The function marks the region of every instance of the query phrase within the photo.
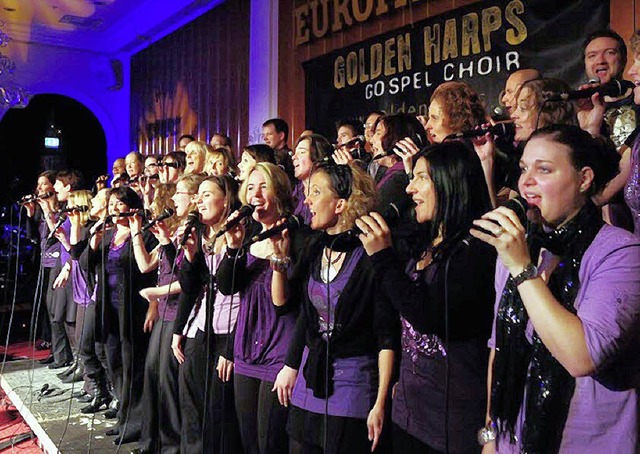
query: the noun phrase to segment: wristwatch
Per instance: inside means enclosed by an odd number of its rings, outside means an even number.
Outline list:
[[[477,438],[479,445],[483,446],[491,442],[496,440],[497,436],[497,426],[490,420],[486,425],[486,426],[480,429],[477,434]]]
[[[527,265],[526,265],[523,271],[513,278],[516,287],[525,281],[531,279],[538,277],[538,268],[531,262]]]

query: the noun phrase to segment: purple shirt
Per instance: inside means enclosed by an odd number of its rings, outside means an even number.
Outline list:
[[[345,358],[338,358],[334,360],[334,390],[328,401],[328,415],[366,419],[375,402],[377,391],[377,355],[368,355]],[[293,405],[308,411],[321,414],[325,413],[325,400],[314,397],[312,389],[308,388],[302,371],[309,354],[309,349],[305,347],[291,401]],[[326,340],[327,325],[333,330],[333,318],[327,311],[327,286],[324,282],[320,282],[311,277],[308,284],[308,296],[319,315],[319,329]],[[331,296],[331,314],[335,314],[337,302],[349,279],[355,266],[362,257],[363,249],[359,247],[351,256],[348,263],[344,264],[338,274],[329,285],[329,292]]]
[[[79,265],[77,260],[71,260],[71,281],[73,284],[73,298],[75,303],[86,307],[93,301],[83,272]]]
[[[184,255],[181,249],[177,254],[175,260],[175,268],[169,259],[162,246],[159,246],[160,259],[158,267],[158,273],[157,286],[160,287],[171,283],[178,280],[178,271]],[[158,313],[161,319],[168,322],[175,321],[177,313],[179,294],[172,295],[164,295],[158,298]]]
[[[576,378],[575,392],[572,398],[560,448],[560,453],[603,453],[630,454],[636,452],[638,417],[638,396],[635,388],[640,378],[640,362],[637,354],[640,344],[640,243],[631,233],[605,224],[584,254],[579,272],[580,288],[574,304],[583,327],[588,350],[596,370],[595,375]],[[502,264],[498,263],[496,269],[496,310],[509,273]],[[498,441],[498,453],[520,453],[519,446],[509,443],[508,434],[502,434]],[[521,407],[516,426],[516,436],[520,439],[525,409]],[[549,251],[542,251],[540,265],[543,270],[548,262]],[[495,317],[493,331],[488,344],[490,348],[495,348]],[[529,341],[534,331],[530,321],[526,331]]]
[[[283,367],[290,339],[294,329],[296,320],[296,314],[290,313],[278,316],[272,301],[271,290],[272,271],[269,264],[269,260],[257,258],[248,253],[246,271],[253,274],[254,278],[241,294],[240,307],[236,331],[234,347],[234,355],[235,369],[238,374],[267,381],[274,382],[278,372]]]
[[[50,233],[47,223],[44,217],[42,217],[39,222],[38,229],[40,239],[41,253],[41,263],[43,268],[51,268],[55,267],[60,256],[61,245],[57,240],[52,244],[48,246],[48,237]]]
[[[302,218],[302,219],[306,225],[310,225],[311,220],[312,216],[309,208],[304,202],[306,197],[305,190],[303,182],[299,181],[294,187],[292,192],[292,196],[294,200],[294,210],[293,214]]]
[[[632,214],[634,225],[634,234],[638,237],[640,237],[640,137],[634,144],[631,152],[630,169],[630,174],[624,190],[624,198]]]

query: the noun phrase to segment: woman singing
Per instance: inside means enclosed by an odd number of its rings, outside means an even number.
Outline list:
[[[271,295],[272,270],[270,260],[274,253],[274,245],[270,239],[257,242],[247,250],[241,249],[244,237],[249,238],[256,232],[239,226],[226,234],[228,250],[218,269],[217,280],[220,292],[227,296],[240,291],[240,308],[236,329],[234,347],[235,374],[234,379],[235,402],[244,450],[249,453],[288,453],[286,426],[288,409],[281,406],[275,393],[271,392],[277,375],[283,365],[297,314],[295,310],[282,314],[277,314]],[[267,230],[292,212],[291,188],[288,176],[282,169],[271,163],[257,163],[244,182],[240,190],[240,200],[255,207],[253,218],[261,230]]]
[[[393,402],[394,453],[470,453],[479,451],[476,440],[477,424],[475,419],[483,414],[486,400],[484,368],[487,362],[486,340],[490,332],[494,293],[492,278],[495,266],[495,253],[482,243],[465,246],[462,241],[476,218],[490,209],[489,195],[479,160],[473,151],[459,141],[430,146],[414,157],[413,177],[406,190],[413,200],[417,222],[430,225],[431,240],[423,244],[418,259],[404,264],[391,246],[389,227],[377,213],[358,219],[357,224],[363,232],[360,238],[379,276],[382,291],[400,313],[402,325],[402,355],[400,373]]]
[[[394,361],[394,349],[399,337],[399,325],[397,315],[387,298],[379,291],[374,270],[359,241],[345,233],[353,227],[356,218],[369,212],[375,205],[376,199],[374,181],[356,165],[339,165],[332,163],[320,163],[312,174],[306,203],[312,213],[311,228],[323,233],[310,242],[298,266],[299,275],[287,286],[286,271],[280,264],[288,259],[288,240],[278,247],[278,256],[274,267],[274,304],[285,307],[301,300],[301,309],[285,366],[279,374],[274,387],[282,404],[292,403],[289,422],[291,452],[364,453],[375,451],[381,435]],[[324,414],[328,414],[326,428]]]
[[[519,190],[530,206],[526,228],[514,212],[502,207],[490,212],[474,223],[485,231],[473,230],[471,234],[496,248],[500,260],[496,272],[497,297],[488,380],[490,397],[485,426],[479,436],[486,444],[483,452],[518,453],[637,453],[638,401],[637,395],[640,300],[640,241],[630,233],[604,223],[591,200],[617,172],[618,154],[606,150],[586,132],[575,126],[555,125],[533,132],[520,161]]]

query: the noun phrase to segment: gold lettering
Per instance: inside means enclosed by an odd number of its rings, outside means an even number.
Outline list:
[[[373,11],[374,4],[373,0],[365,0],[364,10],[362,10],[360,6],[361,2],[358,0],[352,0],[352,9],[354,18],[358,22],[364,22],[368,20],[371,15]]]
[[[388,13],[389,9],[386,0],[377,0],[377,4],[376,8],[375,13],[376,16],[380,16],[384,14]]]
[[[438,63],[440,60],[440,24],[433,24],[433,30],[431,26],[425,26],[423,32],[423,37],[425,53],[424,60],[425,66],[429,66],[433,63]]]
[[[480,53],[479,24],[479,22],[477,13],[470,13],[462,16],[461,52],[462,56],[468,56],[470,53],[470,49],[475,55]]]
[[[294,10],[295,34],[294,42],[296,46],[308,42],[310,38],[309,28],[307,23],[306,18],[308,14],[308,5],[304,5],[299,7]]]
[[[398,41],[398,71],[401,73],[406,70],[411,70],[411,48],[410,33],[405,33],[405,36],[399,35],[397,39]]]
[[[334,88],[339,89],[345,88],[345,62],[343,57],[339,55],[336,59],[334,63]]]
[[[328,0],[314,0],[309,4],[312,11],[312,19],[311,24],[313,36],[316,38],[321,38],[325,36],[329,29],[329,9]],[[319,19],[322,14],[322,20]]]
[[[527,29],[525,23],[516,15],[524,13],[524,4],[519,0],[513,0],[505,7],[505,18],[507,22],[513,26],[513,28],[506,30],[506,41],[512,45],[517,45],[523,42],[527,37]]]
[[[371,65],[371,80],[378,78],[382,74],[383,62],[383,49],[381,43],[376,43],[371,46],[370,67]]]
[[[502,24],[502,17],[500,7],[493,7],[487,8],[482,11],[482,29],[484,49],[485,52],[489,52],[491,49],[491,33],[495,31],[499,30]]]
[[[332,31],[335,32],[341,30],[345,26],[351,26],[353,22],[348,8],[349,0],[333,0],[333,7],[334,11],[333,18]]]
[[[358,76],[357,71],[358,69],[357,56],[355,52],[351,52],[347,55],[346,68],[346,77],[348,85],[354,85],[357,81]]]
[[[387,76],[392,75],[396,73],[396,69],[393,64],[393,60],[396,56],[396,52],[394,48],[395,42],[395,38],[390,38],[385,41],[384,58],[384,75]]]
[[[455,19],[450,19],[445,22],[444,39],[443,37],[442,61],[446,60],[450,58],[454,58],[458,57],[457,36],[456,27],[456,23]]]
[[[369,80],[369,77],[367,73],[366,66],[365,54],[364,49],[360,48],[358,52],[359,77],[359,82],[361,83],[365,82]]]

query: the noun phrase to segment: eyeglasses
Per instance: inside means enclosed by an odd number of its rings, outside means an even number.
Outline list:
[[[192,192],[180,191],[176,191],[175,194],[178,195],[176,194],[188,195],[192,196],[196,194]]]
[[[166,166],[167,167],[176,168],[174,169],[180,168],[180,164],[175,162],[168,162],[166,163],[158,163],[157,166],[162,167]]]

